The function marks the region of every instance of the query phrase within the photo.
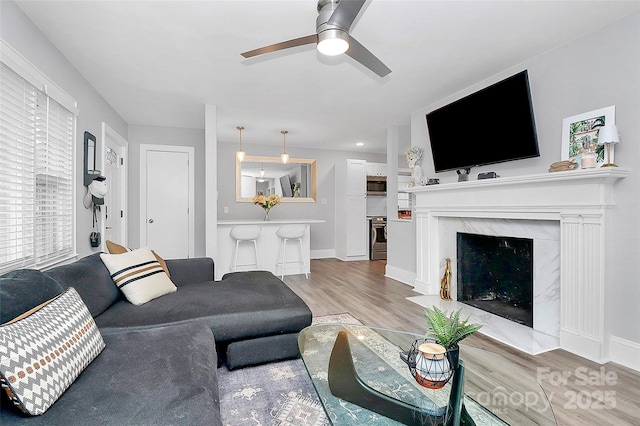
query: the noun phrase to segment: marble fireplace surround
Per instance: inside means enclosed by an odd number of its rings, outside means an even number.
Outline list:
[[[613,186],[617,180],[627,176],[630,171],[620,168],[592,169],[443,184],[407,189],[416,196],[417,268],[415,290],[423,294],[420,304],[437,304],[450,311],[458,308],[455,299],[455,269],[451,288],[453,302],[444,302],[438,298],[444,258],[450,257],[455,268],[455,233],[462,232],[529,238],[534,238],[534,325],[533,329],[463,304],[463,312],[473,314],[473,321],[485,324],[481,331],[490,336],[532,354],[560,348],[600,363],[609,362],[609,300],[610,276],[608,268],[612,245],[607,235],[610,231],[612,211],[615,207]]]

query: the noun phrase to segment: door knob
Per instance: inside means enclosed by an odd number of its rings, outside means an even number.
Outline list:
[[[149,223],[154,223],[154,220],[153,219],[149,219],[148,222]]]

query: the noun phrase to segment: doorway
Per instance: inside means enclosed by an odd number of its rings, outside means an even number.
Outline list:
[[[149,145],[140,145],[140,246],[150,247],[163,257],[169,259],[194,257],[195,246],[194,242],[195,228],[194,211],[195,184],[194,161],[194,148],[181,146]]]
[[[109,189],[105,197],[105,202],[101,209],[102,225],[101,231],[103,236],[101,250],[107,253],[106,241],[109,240],[127,247],[128,224],[127,219],[127,179],[128,141],[120,135],[106,123],[102,121],[102,138],[104,151],[102,157],[102,169]]]

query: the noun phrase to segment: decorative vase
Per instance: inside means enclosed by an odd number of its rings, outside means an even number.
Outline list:
[[[452,358],[452,354],[458,363],[458,356],[453,354],[433,339],[428,338],[415,340],[409,350],[400,354],[401,359],[408,365],[411,374],[419,385],[431,389],[440,389],[450,380],[454,372]]]
[[[424,343],[419,346],[417,355],[416,356],[415,377],[419,384],[430,389],[439,389],[443,387],[451,376],[451,368],[446,349],[441,345],[434,343]]]
[[[270,209],[264,209],[265,211],[264,219],[262,220],[266,221],[270,221],[270,217],[269,215]]]
[[[415,164],[411,171],[412,176],[411,177],[413,184],[412,186],[421,186],[425,185],[425,181],[423,172],[420,164]]]

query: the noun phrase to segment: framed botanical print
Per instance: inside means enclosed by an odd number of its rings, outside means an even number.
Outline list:
[[[562,159],[565,160],[576,157],[579,153],[581,148],[587,151],[592,144],[594,146],[597,159],[597,163],[598,167],[606,161],[604,150],[604,145],[597,145],[599,128],[607,124],[615,124],[615,105],[566,118],[563,120],[562,135]],[[613,162],[613,150],[611,150],[611,162]]]

